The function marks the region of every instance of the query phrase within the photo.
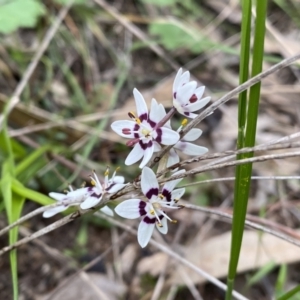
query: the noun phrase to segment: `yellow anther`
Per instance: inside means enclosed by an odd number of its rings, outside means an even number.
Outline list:
[[[164,199],[164,195],[163,194],[159,194],[158,196],[160,199]]]
[[[139,118],[137,118],[135,114],[133,113],[135,112],[129,112],[128,114],[131,119],[135,119],[134,120],[137,124],[141,124],[141,122]]]
[[[150,213],[151,215],[155,215],[155,212],[153,208],[151,211],[150,209]]]
[[[162,227],[164,226],[160,223],[157,223],[158,227]]]
[[[120,169],[119,165],[115,170],[116,172],[120,170]]]
[[[176,224],[177,222],[177,220],[171,220],[171,223]]]
[[[188,120],[186,118],[184,119],[183,120],[181,123],[182,126],[185,126],[188,122]]]
[[[179,201],[179,199],[174,199],[174,203],[178,203]]]
[[[91,178],[91,183],[94,187],[96,184],[96,182],[92,179]]]
[[[105,173],[104,171],[104,176],[108,176],[109,174],[109,169],[106,169]]]
[[[82,189],[83,188],[86,186],[86,182],[84,181],[81,185]]]

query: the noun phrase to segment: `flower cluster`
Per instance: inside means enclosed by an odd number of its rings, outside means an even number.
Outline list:
[[[177,204],[185,192],[184,188],[173,189],[182,179],[171,180],[160,187],[155,174],[147,165],[150,161],[154,153],[160,151],[163,145],[173,146],[167,154],[166,167],[179,163],[180,159],[177,152],[179,151],[187,155],[201,155],[207,152],[207,148],[193,144],[201,135],[202,131],[197,128],[192,128],[184,137],[180,136],[182,128],[187,123],[187,119],[183,120],[180,127],[174,131],[171,126],[171,117],[177,112],[188,118],[193,118],[197,116],[194,112],[202,108],[210,101],[210,97],[202,98],[205,87],[197,87],[197,81],[190,81],[190,75],[188,71],[184,72],[180,68],[173,83],[173,107],[167,114],[163,105],[152,99],[149,111],[143,95],[135,88],[133,91],[136,107],[136,112],[128,112],[129,120],[114,121],[111,125],[112,130],[122,137],[129,139],[126,145],[133,148],[125,160],[125,165],[131,165],[141,160],[139,166],[142,170],[140,183],[143,196],[137,196],[122,202],[115,207],[115,211],[119,216],[130,219],[142,218],[138,228],[138,241],[141,247],[145,247],[148,243],[155,227],[164,235],[168,230],[168,219],[172,224],[177,222],[169,217],[165,211],[184,207]],[[50,197],[58,201],[58,205],[45,211],[43,216],[47,218],[65,210],[72,205],[79,206],[83,210],[92,208],[98,205],[104,213],[113,216],[113,211],[103,203],[101,208],[101,203],[105,194],[113,194],[119,191],[125,186],[124,177],[118,176],[114,173],[111,179],[108,178],[108,168],[105,173],[104,181],[100,182],[95,172],[90,176],[92,187],[82,187],[74,191],[70,185],[67,194],[49,193]],[[179,170],[171,175],[181,175],[186,170]]]

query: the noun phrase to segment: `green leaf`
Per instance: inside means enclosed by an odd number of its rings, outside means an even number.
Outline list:
[[[34,151],[23,160],[17,165],[15,170],[17,178],[22,182],[24,183],[31,179],[36,173],[39,169],[43,167],[47,162],[43,157],[41,159],[41,157],[44,153],[50,149],[49,145],[41,147]]]
[[[252,169],[252,164],[245,164],[236,167],[236,178],[235,182],[233,216],[231,248],[229,268],[227,282],[226,300],[231,300],[235,277],[238,264],[244,229],[245,220],[246,216]],[[255,143],[256,130],[260,95],[260,83],[251,87],[247,103],[247,93],[243,94],[239,99],[243,102],[239,104],[239,119],[238,148],[245,147],[253,147]],[[267,6],[267,0],[256,1],[256,17],[254,39],[252,63],[252,70],[251,75],[254,76],[261,72],[262,68],[264,49],[265,25]],[[241,54],[241,62],[242,66],[240,70],[240,77],[241,83],[248,78],[248,65],[250,46],[250,35],[251,25],[250,21],[251,13],[251,0],[246,0],[241,2],[243,3],[243,13],[242,42],[242,50],[245,52]],[[237,159],[253,157],[253,153],[247,153],[242,155],[238,155]]]
[[[37,21],[39,17],[45,13],[45,9],[43,4],[36,0],[9,0],[0,5],[0,32],[7,34],[12,32],[16,30],[21,27],[31,28],[35,26]]]
[[[299,297],[300,289],[300,285],[297,286],[289,291],[280,297],[276,299],[279,300],[284,300],[295,299],[291,297],[298,295]],[[297,299],[299,299],[298,296]]]
[[[252,285],[257,283],[259,282],[276,267],[276,263],[273,261],[271,261],[264,266],[259,269],[249,280],[247,284],[248,286],[252,286]]]
[[[3,165],[2,169],[1,192],[3,197],[6,211],[9,224],[11,224],[19,219],[22,211],[25,200],[25,198],[12,192],[12,183],[13,179],[11,176],[9,168],[10,168],[10,164],[7,160]],[[10,261],[12,277],[13,287],[13,291],[14,299],[17,300],[18,298],[18,280],[17,273],[18,275],[17,266],[17,255],[16,248],[10,252]],[[9,233],[9,244],[11,245],[15,243],[18,238],[18,227],[14,227]]]
[[[15,179],[12,179],[12,187],[11,185],[13,192],[23,197],[33,201],[43,206],[51,204],[55,202],[51,198],[40,193],[25,187],[22,183]]]
[[[149,29],[150,34],[157,36],[158,40],[163,46],[169,50],[174,50],[182,48],[188,49],[195,53],[203,52],[202,51],[207,48],[207,41],[202,38],[193,28],[189,27],[182,23],[175,21],[168,21],[162,20],[164,21],[157,21],[150,24]]]
[[[140,0],[144,3],[160,6],[171,6],[176,4],[177,2],[177,0]]]

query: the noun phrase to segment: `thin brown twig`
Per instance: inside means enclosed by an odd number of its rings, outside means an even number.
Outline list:
[[[292,157],[300,156],[300,152],[289,152],[291,153],[277,154],[273,154],[261,156],[254,157],[246,159],[236,160],[219,164],[216,164],[204,166],[176,175],[166,178],[158,179],[159,184],[178,179],[183,178],[205,172],[206,171],[210,171],[219,169],[243,164],[260,162],[270,160],[278,159],[282,159]],[[126,194],[137,189],[139,186],[139,182],[135,182],[134,184],[129,185],[120,191],[110,197],[111,200],[121,197]]]
[[[245,223],[245,226],[249,226],[249,227],[272,235],[296,246],[300,247],[300,235],[293,230],[289,228],[276,223],[253,216],[247,215]],[[233,215],[218,209],[213,209],[205,207],[202,207],[186,203],[184,208],[186,208],[214,215],[217,215],[224,218],[232,220],[233,219]],[[271,228],[255,223],[259,221],[260,223],[264,223],[281,230],[288,234],[284,234],[278,231],[272,230]],[[256,221],[256,222],[249,221],[249,218]]]
[[[23,91],[37,66],[39,61],[44,53],[48,47],[51,41],[58,29],[61,23],[67,14],[69,10],[72,5],[74,0],[70,0],[68,4],[61,9],[57,17],[51,26],[46,33],[40,45],[31,62],[28,66],[21,80],[18,84],[12,96],[7,104],[3,114],[0,117],[0,132],[3,125],[4,120],[13,109],[17,105],[20,100],[20,97]]]
[[[216,182],[235,181],[235,177],[223,177],[221,178],[217,178],[205,180],[194,182],[187,184],[181,185],[180,188],[198,185],[201,184],[206,184]],[[300,180],[300,176],[251,176],[251,180],[294,180],[292,179]],[[1,236],[1,231],[0,234]]]
[[[267,151],[274,150],[279,150],[283,149],[296,148],[300,147],[300,142],[292,142],[290,143],[286,143],[267,145],[260,145],[253,147],[241,148],[243,149],[237,150],[228,150],[223,152],[208,154],[206,155],[196,156],[186,160],[184,160],[179,163],[173,165],[166,169],[162,172],[156,175],[160,176],[171,170],[179,168],[184,166],[185,165],[205,160],[212,159],[239,154],[253,152]]]
[[[164,178],[160,180],[158,180],[159,183],[163,183],[177,179],[186,177],[191,175],[195,175],[206,171],[209,171],[227,167],[239,165],[243,164],[260,162],[270,160],[287,158],[300,156],[300,151],[296,152],[294,152],[279,154],[273,154],[261,156],[245,159],[238,160],[227,162],[222,164],[218,164],[209,166],[205,166],[193,169],[184,173],[169,177],[170,178]]]

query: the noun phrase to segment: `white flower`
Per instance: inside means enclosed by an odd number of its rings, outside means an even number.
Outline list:
[[[79,205],[83,209],[88,209],[93,207],[97,205],[102,199],[104,194],[107,193],[112,194],[117,192],[125,186],[124,181],[124,177],[122,176],[116,176],[116,170],[114,173],[111,179],[108,178],[109,173],[109,169],[107,168],[104,175],[105,175],[104,181],[102,184],[99,180],[95,172],[93,172],[93,176],[90,176],[91,180],[91,182],[93,186],[88,188],[89,194],[87,198]],[[104,213],[105,213],[112,216],[113,214],[112,210],[106,206],[101,209]]]
[[[167,145],[174,145],[179,139],[179,135],[177,132],[165,127],[161,127],[159,123],[162,119],[160,118],[159,107],[155,99],[152,99],[150,112],[148,114],[148,108],[142,95],[136,88],[133,90],[137,111],[137,116],[132,112],[128,113],[132,121],[126,120],[116,121],[112,123],[111,128],[118,134],[123,137],[132,139],[126,144],[130,146],[134,146],[132,150],[125,160],[125,165],[131,165],[142,159],[139,167],[142,168],[150,161],[154,151],[160,149],[160,144]]]
[[[184,194],[185,190],[184,188],[174,190],[175,186],[183,179],[179,179],[168,182],[164,185],[160,194],[159,193],[159,186],[154,172],[149,167],[144,167],[142,171],[141,180],[141,188],[143,193],[147,199],[146,201],[139,199],[133,199],[127,200],[121,203],[115,208],[115,212],[119,215],[125,218],[132,219],[143,217],[138,228],[138,241],[141,247],[145,247],[148,243],[152,235],[155,226],[162,234],[166,234],[168,230],[167,219],[173,223],[177,222],[171,219],[164,211],[165,208],[170,209],[175,209],[182,208],[182,206],[177,205],[178,200]],[[185,170],[180,170],[173,175],[185,172]]]
[[[196,81],[190,81],[190,73],[187,71],[182,74],[182,68],[180,68],[175,78],[173,85],[173,105],[179,113],[187,117],[191,118],[195,118],[198,114],[191,113],[198,110],[203,107],[210,101],[211,97],[206,97],[202,99],[201,98],[203,95],[205,88],[204,86],[197,88],[197,84]]]
[[[82,201],[88,197],[89,197],[90,193],[89,188],[82,188],[75,190],[70,186],[69,185],[69,190],[66,194],[53,192],[49,193],[49,196],[54,199],[58,201],[61,205],[49,209],[44,212],[43,215],[44,218],[49,218],[60,212],[64,211],[71,206],[75,206],[79,205]],[[63,203],[66,202],[66,204]]]

